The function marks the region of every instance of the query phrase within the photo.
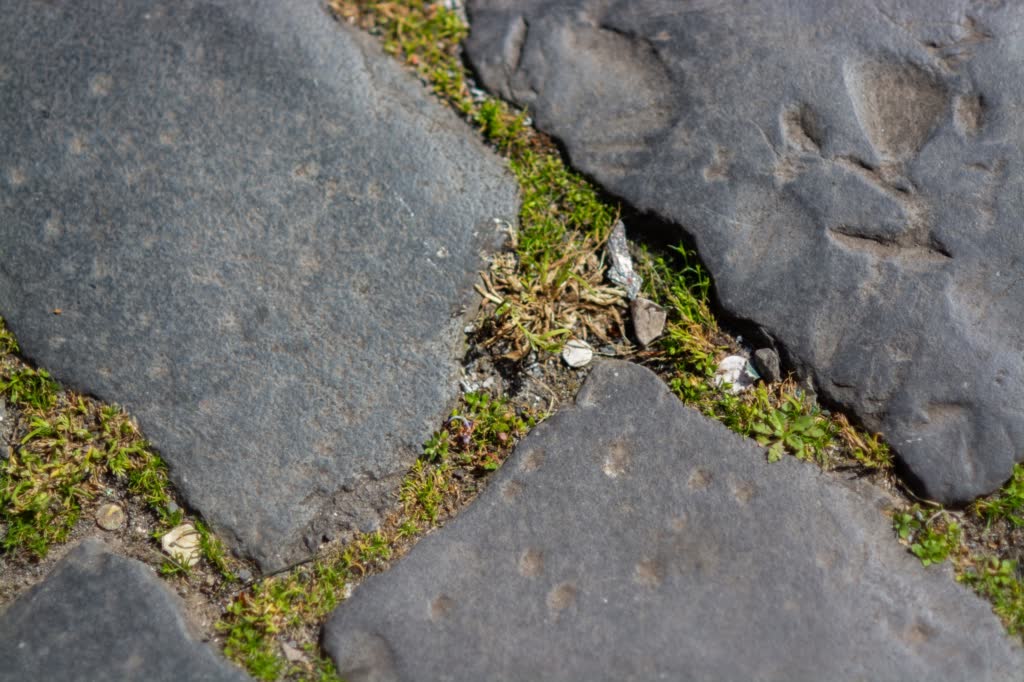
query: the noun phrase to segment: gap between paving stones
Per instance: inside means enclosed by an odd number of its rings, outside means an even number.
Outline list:
[[[569,336],[573,325],[557,327],[550,307],[545,315],[529,317],[523,290],[536,294],[544,292],[531,287],[530,274],[537,278],[536,263],[545,263],[545,248],[532,240],[531,176],[525,167],[541,153],[546,161],[561,165],[561,156],[551,141],[529,128],[525,113],[514,112],[508,106],[474,91],[457,49],[466,31],[457,12],[424,2],[374,3],[333,0],[330,4],[338,16],[381,37],[387,51],[403,59],[435,92],[476,124],[490,142],[509,157],[526,194],[518,239],[512,242],[519,263],[498,257],[484,278],[484,338],[476,337],[477,345],[489,347],[506,361],[505,375],[513,378],[533,365],[522,360],[556,352]],[[711,311],[711,284],[695,255],[683,245],[673,254],[637,255],[648,280],[648,293],[677,314],[657,351],[618,353],[654,367],[683,400],[745,435],[756,435],[766,446],[781,442],[788,451],[846,475],[869,476],[874,483],[901,497],[906,506],[917,501],[893,474],[888,449],[878,437],[855,429],[844,417],[819,408],[792,380],[770,387],[761,386],[748,398],[728,397],[709,382],[715,363],[726,351],[738,349],[737,341],[720,332]],[[914,553],[926,561],[922,548],[935,521],[958,513],[971,532],[964,533],[957,570],[969,582],[986,581],[986,567],[999,560],[1000,577],[1006,578],[1007,560],[981,558],[971,553],[984,543],[985,532],[973,513],[941,511],[908,532],[896,526],[903,540],[913,541]],[[585,322],[582,326],[602,341],[600,330]],[[585,252],[594,234],[580,234]],[[996,608],[1015,632],[1006,609]],[[624,310],[614,318],[623,332]],[[555,243],[561,244],[564,233],[556,233]],[[530,327],[540,319],[549,326]],[[597,235],[607,237],[606,226]]]
[[[626,357],[655,369],[684,401],[745,435],[755,435],[767,445],[782,442],[786,450],[844,475],[864,476],[901,498],[908,509],[894,514],[895,531],[928,563],[952,556],[959,573],[992,601],[1012,632],[1020,634],[1024,599],[1015,564],[1022,546],[1018,520],[1024,497],[1011,483],[1006,492],[966,510],[952,511],[914,500],[893,475],[883,443],[815,405],[794,381],[759,387],[745,396],[729,397],[709,383],[716,361],[726,353],[741,350],[739,343],[719,329],[712,311],[712,286],[692,251],[633,247],[650,296],[671,310],[666,336],[650,351],[638,351],[625,342],[628,313],[621,294],[604,285],[600,248],[618,212],[594,188],[567,170],[553,143],[530,128],[525,115],[472,90],[457,50],[466,30],[456,12],[412,0],[396,3],[354,3],[335,0],[330,4],[337,15],[383,37],[386,50],[404,59],[439,94],[475,124],[510,159],[525,194],[520,229],[482,278],[485,307],[471,334],[466,363],[468,393],[454,415],[425,446],[423,455],[403,481],[397,508],[378,529],[346,544],[327,542],[314,562],[246,586],[231,576],[251,570],[229,559],[217,570],[217,552],[211,549],[202,565],[189,571],[164,563],[150,534],[184,519],[163,479],[158,489],[164,492],[143,503],[113,471],[98,472],[101,495],[79,501],[81,515],[43,563],[33,563],[24,553],[6,554],[0,601],[7,601],[39,578],[71,540],[98,533],[90,513],[107,498],[125,501],[130,526],[140,518],[148,532],[124,538],[114,549],[158,567],[188,603],[192,617],[208,636],[226,647],[227,654],[261,679],[336,679],[331,664],[320,654],[317,642],[320,622],[363,576],[386,569],[423,534],[442,524],[475,496],[521,435],[535,422],[572,397],[587,372],[564,369],[555,354],[571,334],[588,337],[609,354]],[[29,435],[35,408],[19,406],[6,385],[17,442]],[[61,392],[45,415],[55,419],[78,404],[79,397]],[[32,369],[9,353],[5,359],[4,381]],[[86,415],[96,415],[105,408],[83,397]],[[634,235],[643,216],[625,216]],[[142,451],[149,452],[132,425],[131,430]],[[484,397],[490,391],[513,401]],[[158,459],[152,460],[154,472],[163,471]],[[223,619],[214,630],[212,613]],[[14,586],[7,576],[20,575]],[[815,425],[828,436],[816,436]]]

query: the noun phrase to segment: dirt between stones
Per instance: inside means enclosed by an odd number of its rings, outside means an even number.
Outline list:
[[[160,526],[158,517],[143,501],[127,492],[123,482],[108,478],[103,494],[83,505],[81,515],[65,543],[52,545],[44,559],[37,559],[24,552],[0,553],[0,610],[46,577],[57,563],[74,547],[87,538],[98,537],[115,553],[137,560],[150,566],[182,600],[186,619],[195,636],[205,642],[221,643],[223,636],[215,627],[228,605],[260,575],[255,567],[232,558],[232,570],[250,579],[229,582],[205,561],[201,561],[186,575],[163,575],[160,570],[167,560],[153,534]],[[467,349],[463,363],[462,392],[486,391],[495,397],[506,397],[515,408],[528,408],[544,414],[554,414],[560,406],[571,402],[591,368],[572,369],[565,366],[557,356],[539,360],[534,352],[521,363],[495,361],[490,352],[479,347],[485,337],[474,327],[467,327]],[[13,449],[29,428],[17,406],[6,404],[6,417],[0,423],[0,443],[10,443]],[[116,531],[105,531],[96,524],[96,511],[106,503],[115,503],[125,511],[125,522]],[[335,534],[326,541],[319,536],[317,557],[344,546],[356,534],[354,528],[351,533]],[[483,476],[465,487],[458,508],[466,507],[486,486],[490,476]],[[392,557],[378,566],[374,572],[382,572],[399,559],[416,543],[414,539],[395,551]],[[391,507],[382,511],[382,518],[400,508],[396,485]],[[439,527],[454,514],[439,519]],[[0,537],[7,530],[0,522]]]

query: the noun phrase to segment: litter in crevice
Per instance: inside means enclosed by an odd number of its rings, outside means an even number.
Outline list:
[[[755,384],[761,378],[745,357],[736,355],[731,355],[720,361],[714,376],[714,385],[720,387],[729,383],[728,392],[734,395],[741,393]]]
[[[620,219],[613,228],[606,245],[607,250],[611,264],[608,271],[608,277],[612,282],[621,286],[625,289],[628,298],[632,300],[636,298],[640,291],[643,280],[634,270],[626,239],[625,226]]]

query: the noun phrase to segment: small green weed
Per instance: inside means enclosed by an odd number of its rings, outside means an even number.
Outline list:
[[[224,580],[232,582],[237,579],[231,568],[226,549],[221,541],[201,522],[196,519],[193,524],[199,536],[201,554],[208,564],[216,569]]]
[[[827,421],[816,412],[815,408],[794,394],[788,394],[784,399],[780,407],[776,408],[767,405],[765,410],[757,413],[757,418],[751,426],[751,431],[760,444],[768,447],[768,459],[773,462],[780,460],[784,452],[789,451],[801,459],[814,460],[824,463],[825,454],[831,440]],[[763,386],[759,386],[756,393],[762,404],[767,403],[768,392]]]
[[[926,566],[942,562],[961,550],[961,526],[949,518],[947,512],[940,510],[927,517],[918,505],[909,509],[895,513],[893,517],[894,529],[901,540],[909,544],[910,550]]]
[[[958,573],[958,581],[971,587],[979,594],[990,601],[996,614],[1000,617],[1010,634],[1020,636],[1024,635],[1024,583],[1021,579],[1020,571],[1016,562],[994,557],[975,557],[971,566]]]
[[[453,485],[450,476],[450,466],[445,460],[430,468],[422,459],[416,461],[410,474],[403,481],[400,491],[400,499],[410,517],[412,523],[423,522],[432,524],[437,522],[447,495],[452,491]]]
[[[444,464],[451,462],[464,467],[493,471],[500,465],[499,453],[507,453],[508,444],[521,437],[535,425],[537,419],[531,414],[519,414],[505,399],[492,397],[485,392],[475,392],[464,395],[464,410],[456,409],[440,431],[436,432],[424,446],[424,458],[429,462]]]
[[[986,520],[989,525],[998,520],[1003,520],[1016,527],[1024,527],[1024,464],[1015,464],[1011,479],[999,492],[987,498],[981,499],[975,502],[972,507],[975,512]]]
[[[891,469],[893,465],[893,459],[891,451],[887,444],[883,441],[880,434],[869,434],[852,426],[844,415],[838,414],[833,414],[831,420],[837,431],[837,435],[842,445],[842,450],[864,468],[874,470],[884,470]]]
[[[922,562],[926,566],[935,563],[940,563],[946,560],[952,552],[956,550],[960,545],[961,528],[958,524],[951,522],[942,529],[931,526],[924,528],[917,536],[916,540],[911,546],[911,550]]]

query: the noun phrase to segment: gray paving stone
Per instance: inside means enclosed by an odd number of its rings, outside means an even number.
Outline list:
[[[729,3],[664,0],[470,0],[469,56],[488,88],[529,108],[540,128],[562,139],[574,164],[616,195],[693,237],[715,280],[719,300],[730,313],[758,325],[783,348],[790,367],[813,373],[820,393],[854,414],[869,428],[883,431],[925,496],[947,502],[965,501],[1000,486],[1024,453],[1024,234],[1019,225],[1024,211],[1024,86],[1019,67],[1024,4],[959,0],[907,0],[887,3],[808,0]]]
[[[389,572],[369,579],[330,616],[323,640],[343,677],[353,682],[369,680],[809,680],[1019,680],[1022,660],[988,605],[953,580],[945,567],[925,568],[896,541],[880,499],[792,458],[768,465],[764,450],[680,403],[653,373],[634,364],[607,362],[596,367],[572,406],[536,428],[519,446],[483,494],[448,525],[425,538]]]
[[[240,682],[251,678],[215,654],[210,647],[192,638],[181,613],[182,603],[144,564],[110,553],[100,540],[86,540],[69,552],[47,578],[0,612],[0,682],[102,682],[225,681]]]
[[[516,218],[516,183],[474,134],[366,36],[333,21],[315,0],[89,2],[12,0],[0,17],[0,309],[28,356],[73,387],[125,405],[171,466],[172,477],[186,498],[233,547],[274,571],[306,556],[324,534],[371,521],[455,396],[463,307],[472,301],[472,282],[482,263],[480,252],[499,240],[493,218]]]

